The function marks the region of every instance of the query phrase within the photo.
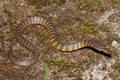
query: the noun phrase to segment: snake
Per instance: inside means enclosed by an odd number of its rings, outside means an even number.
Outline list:
[[[23,61],[19,61],[15,59],[13,55],[13,52],[12,45],[9,51],[10,55],[10,59],[14,64],[22,66],[27,66],[33,64],[38,60],[40,53],[39,54],[39,49],[36,45],[31,42],[25,37],[23,36],[25,31],[29,26],[30,28],[30,25],[39,25],[45,28],[45,29],[47,33],[48,38],[49,36],[49,40],[53,47],[57,49],[58,50],[65,52],[69,52],[73,51],[86,47],[91,47],[96,49],[97,50],[105,52],[110,50],[109,49],[105,43],[105,42],[102,41],[94,38],[88,39],[84,39],[78,42],[73,43],[69,44],[71,43],[65,43],[67,44],[60,42],[60,41],[56,33],[55,27],[53,26],[51,22],[46,19],[42,17],[36,16],[32,17],[29,17],[25,19],[24,19],[21,21],[20,22],[17,26],[14,33],[14,37],[17,42],[24,47],[29,50],[33,52],[34,56],[31,59]]]

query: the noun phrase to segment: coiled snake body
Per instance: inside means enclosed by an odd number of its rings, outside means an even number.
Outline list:
[[[17,41],[18,42],[23,46],[25,47],[34,53],[34,57],[32,59],[25,61],[16,61],[16,58],[15,60],[12,53],[13,53],[12,47],[9,52],[10,54],[10,60],[16,64],[19,65],[23,66],[30,65],[36,62],[39,56],[39,49],[33,44],[23,36],[24,29],[25,31],[29,26],[30,25],[35,25],[35,24],[43,26],[47,31],[48,36],[50,41],[52,45],[52,46],[61,51],[72,51],[85,47],[90,46],[88,47],[92,47],[100,51],[108,50],[108,49],[104,43],[105,42],[103,42],[99,40],[97,40],[93,38],[88,40],[89,39],[85,39],[79,42],[71,44],[64,44],[59,41],[56,35],[56,32],[53,25],[48,21],[45,19],[41,17],[30,17],[20,22],[17,27],[15,31],[15,38]]]

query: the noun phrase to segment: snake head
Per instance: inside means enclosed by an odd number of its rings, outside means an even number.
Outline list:
[[[93,38],[91,41],[93,42],[93,46],[97,51],[98,49],[98,52],[109,57],[111,57],[112,50],[111,52],[110,47],[110,46],[103,41],[101,40],[97,40]]]

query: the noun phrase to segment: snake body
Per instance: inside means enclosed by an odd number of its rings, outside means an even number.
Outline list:
[[[20,43],[23,46],[34,53],[34,57],[30,60],[26,61],[16,61],[13,56],[12,52],[11,51],[10,57],[11,61],[18,65],[23,65],[23,66],[32,64],[33,63],[36,61],[37,61],[39,53],[39,49],[36,47],[37,46],[33,44],[23,36],[25,30],[31,25],[40,25],[44,27],[47,32],[49,39],[53,47],[57,49],[57,50],[64,51],[72,51],[77,50],[81,48],[87,47],[87,46],[95,48],[101,51],[105,50],[106,49],[107,49],[105,44],[102,41],[94,39],[95,38],[89,39],[85,39],[79,42],[74,43],[70,44],[65,44],[61,43],[57,37],[56,32],[56,30],[55,30],[53,25],[47,20],[41,17],[30,17],[26,19],[25,19],[18,24],[14,34],[15,36],[16,41]]]

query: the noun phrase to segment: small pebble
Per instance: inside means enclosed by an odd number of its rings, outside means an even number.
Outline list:
[[[117,41],[114,40],[112,43],[112,46],[116,48],[118,48],[120,45]]]

